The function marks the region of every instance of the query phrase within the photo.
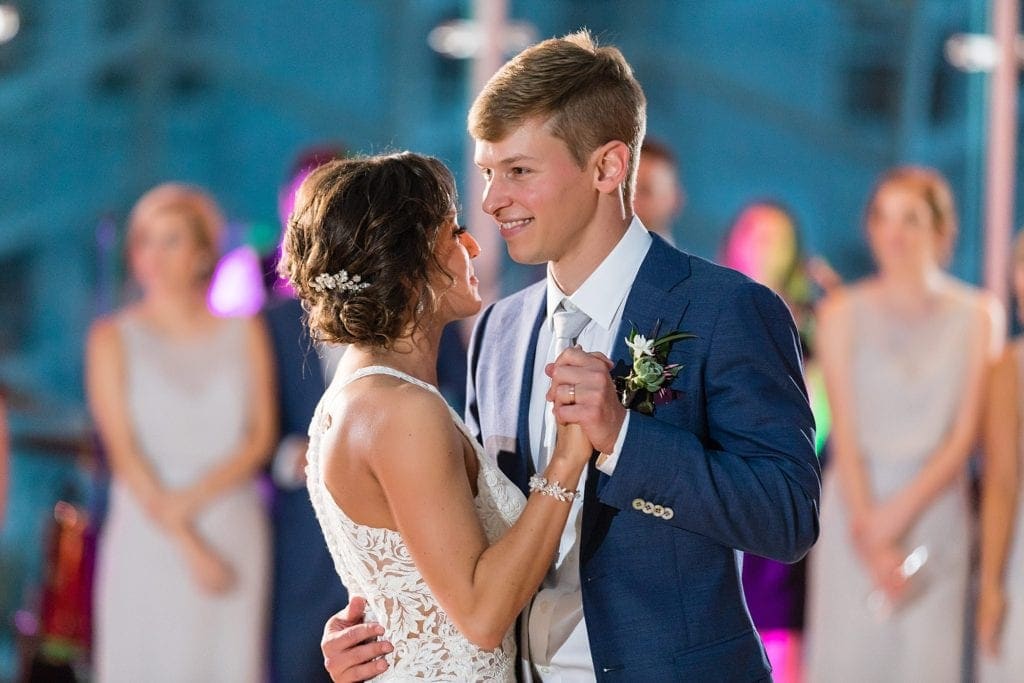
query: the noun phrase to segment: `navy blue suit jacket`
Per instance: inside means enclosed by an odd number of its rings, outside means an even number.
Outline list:
[[[624,340],[632,322],[641,332],[682,330],[697,337],[675,343],[669,361],[684,366],[672,386],[679,394],[650,417],[633,411],[615,474],[609,477],[590,465],[582,515],[580,568],[584,610],[597,680],[761,680],[771,672],[745,606],[735,549],[789,562],[802,558],[817,538],[820,473],[814,450],[814,424],[804,387],[798,335],[787,307],[773,292],[739,274],[676,250],[656,235],[629,294],[612,359],[622,373],[631,356]],[[523,489],[533,468],[528,431],[528,412],[537,335],[545,316],[545,284],[541,282],[494,304],[481,315],[471,341],[466,421],[509,477]],[[638,499],[673,509],[671,519],[658,518],[633,507]]]

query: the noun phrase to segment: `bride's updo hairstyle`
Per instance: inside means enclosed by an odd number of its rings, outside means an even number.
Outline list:
[[[447,274],[434,253],[442,226],[454,218],[456,199],[455,178],[439,160],[409,152],[388,155],[334,160],[315,169],[298,189],[294,210],[285,234],[279,272],[295,288],[308,315],[308,322],[315,340],[333,343],[370,345],[386,349],[420,323],[424,312],[436,310],[437,294],[429,284],[432,273]]]

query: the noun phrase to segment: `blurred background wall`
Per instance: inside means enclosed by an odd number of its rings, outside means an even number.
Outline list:
[[[473,14],[470,0],[25,0],[17,3],[21,29],[0,48],[0,380],[11,396],[14,495],[0,539],[0,680],[13,672],[11,630],[18,609],[31,603],[37,585],[44,530],[57,497],[89,498],[91,472],[82,468],[89,432],[82,391],[82,341],[89,321],[119,304],[124,294],[121,243],[126,213],[142,191],[165,179],[181,179],[208,187],[220,201],[232,222],[228,247],[267,248],[277,238],[276,191],[297,151],[314,143],[335,141],[358,153],[408,148],[438,156],[452,166],[466,188],[465,114],[472,97],[470,62],[441,54],[427,43],[432,28]],[[649,133],[670,145],[679,158],[688,203],[674,226],[678,245],[699,255],[714,258],[724,228],[743,202],[770,195],[790,205],[802,222],[809,252],[826,257],[846,279],[859,277],[871,267],[861,232],[861,211],[872,181],[883,168],[909,161],[934,165],[949,177],[958,198],[962,231],[951,270],[971,282],[982,281],[983,187],[987,75],[959,72],[944,58],[944,42],[955,33],[986,31],[988,2],[980,0],[508,0],[508,15],[541,39],[588,26],[601,40],[618,45],[633,65],[648,97]],[[504,292],[523,284],[533,273],[504,261],[500,283]],[[463,205],[477,204],[464,188]]]

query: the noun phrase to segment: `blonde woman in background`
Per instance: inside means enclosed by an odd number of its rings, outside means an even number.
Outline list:
[[[956,231],[955,209],[949,185],[935,170],[918,167],[898,167],[884,174],[871,194],[866,213],[867,238],[878,270],[874,276],[830,294],[820,307],[817,340],[832,413],[832,462],[824,481],[820,539],[811,556],[807,645],[809,653],[807,673],[809,681],[960,681],[962,674],[965,611],[970,548],[970,510],[966,461],[977,439],[986,373],[1000,351],[1003,334],[1002,310],[994,298],[957,280],[942,269],[951,254]]]
[[[131,212],[128,239],[130,269],[142,292],[142,299],[95,323],[87,339],[86,376],[89,404],[112,470],[109,512],[101,537],[97,564],[94,659],[98,681],[216,681],[225,683],[258,681],[263,677],[264,624],[269,576],[269,532],[267,515],[254,482],[272,448],[276,420],[272,366],[268,338],[258,318],[217,319],[207,307],[207,291],[216,260],[223,222],[213,201],[198,188],[166,183],[145,194]]]
[[[987,400],[984,440],[985,454],[981,512],[981,550],[980,591],[977,611],[978,665],[979,680],[985,683],[1023,681],[1024,677],[1024,650],[1019,646],[1024,640],[1024,534],[1020,490],[1021,464],[1024,453],[1024,338],[1017,338],[1007,349],[992,373]],[[1014,252],[1014,284],[1019,316],[1024,319],[1024,232],[1017,239]]]

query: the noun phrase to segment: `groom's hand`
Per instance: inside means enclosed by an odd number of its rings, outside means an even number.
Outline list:
[[[346,607],[331,617],[326,623],[321,644],[325,667],[334,683],[349,683],[371,679],[387,669],[389,665],[379,657],[394,650],[390,642],[376,640],[385,632],[379,624],[364,622],[366,601],[362,597],[353,596]]]
[[[603,453],[612,453],[626,414],[625,409],[619,401],[610,373],[614,365],[604,354],[596,352],[586,352],[577,346],[563,351],[556,360],[546,366],[545,371],[552,381],[546,399],[553,402],[555,418],[560,422],[579,424],[595,449]]]

